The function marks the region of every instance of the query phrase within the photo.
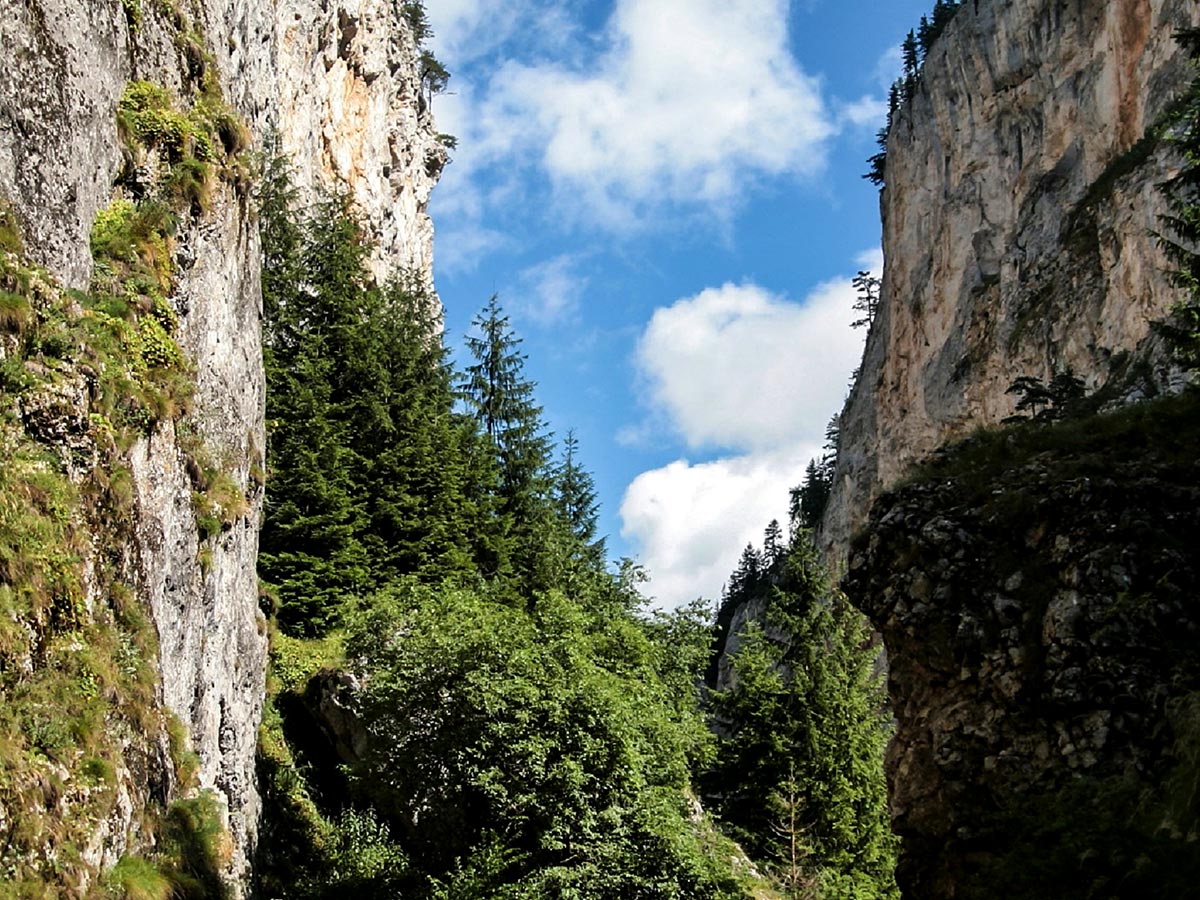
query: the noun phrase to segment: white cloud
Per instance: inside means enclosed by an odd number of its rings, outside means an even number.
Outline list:
[[[901,45],[897,44],[887,49],[877,61],[874,71],[874,75],[876,82],[883,91],[888,91],[893,83],[903,74],[903,54]]]
[[[628,441],[645,437],[657,422],[666,421],[692,446],[713,445],[745,452],[697,465],[682,459],[638,476],[626,491],[621,505],[622,535],[636,546],[638,558],[652,576],[650,591],[663,606],[675,606],[700,596],[716,597],[747,542],[760,543],[763,529],[773,517],[785,521],[789,489],[801,483],[807,462],[820,454],[827,422],[841,408],[850,374],[860,359],[863,333],[850,328],[855,294],[850,277],[819,284],[802,303],[792,303],[751,284],[716,287],[656,311],[637,345],[636,360],[653,406],[647,420],[623,430]],[[855,264],[878,275],[883,263],[879,250],[859,254]]]
[[[803,434],[819,433],[844,397],[847,378],[860,353],[863,335],[852,329],[854,289],[847,278],[819,285],[803,304],[790,302],[750,283],[712,288],[656,311],[637,345],[635,361],[647,384],[651,403],[666,414],[688,445],[760,450],[778,447]]]
[[[781,451],[694,464],[681,460],[638,476],[626,491],[620,510],[623,537],[634,542],[640,551],[638,555],[651,577],[648,591],[660,606],[672,608],[701,596],[715,600],[747,543],[761,544],[763,530],[772,518],[786,523],[788,489],[799,483],[808,460],[818,452],[818,445],[798,445]]]
[[[862,96],[859,100],[841,105],[839,112],[839,119],[857,127],[871,127],[877,129],[885,125],[887,117],[888,107],[886,99],[868,96]]]
[[[461,177],[505,178],[530,165],[541,171],[561,211],[585,222],[623,230],[663,206],[674,205],[727,216],[749,184],[763,176],[809,177],[823,169],[827,142],[836,131],[816,80],[805,74],[787,48],[789,0],[618,0],[607,27],[592,44],[579,40],[565,51],[567,25],[549,26],[556,52],[547,55],[540,46],[495,68],[485,85],[467,85],[446,115],[438,109],[440,127],[458,135]],[[451,46],[495,5],[494,0],[454,0],[452,12],[430,13]],[[507,12],[486,27],[493,33],[506,32]]]
[[[543,47],[565,45],[576,28],[560,4],[540,4],[535,0],[435,0],[425,6],[433,35],[430,45],[439,59],[454,69],[476,59],[489,55],[502,45],[512,41],[524,39]]]
[[[437,268],[440,273],[470,272],[475,270],[482,259],[510,244],[511,240],[509,236],[496,230],[483,227],[470,220],[455,222],[451,227],[437,229],[436,236]]]
[[[861,252],[855,258],[855,262],[859,266],[860,270],[867,271],[878,278],[882,276],[884,264],[884,256],[881,248],[873,248],[873,249]]]

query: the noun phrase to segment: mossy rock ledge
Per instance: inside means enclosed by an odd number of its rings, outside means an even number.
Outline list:
[[[1200,870],[1197,786],[1200,758],[1200,549],[1200,403],[1193,393],[1053,426],[1023,426],[987,432],[938,453],[906,483],[880,498],[853,548],[844,588],[884,637],[897,730],[887,756],[892,819],[903,842],[898,879],[905,896],[925,898],[1192,897]]]

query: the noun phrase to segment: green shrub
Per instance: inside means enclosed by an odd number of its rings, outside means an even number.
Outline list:
[[[20,255],[23,251],[22,242],[20,236],[20,230],[14,214],[6,202],[0,197],[0,254],[10,253]]]
[[[345,634],[335,631],[319,639],[307,639],[292,637],[277,629],[272,632],[270,651],[272,677],[278,690],[302,693],[309,680],[322,669],[335,668],[345,661]]]
[[[171,900],[174,888],[170,880],[153,864],[139,857],[125,856],[110,870],[105,879],[111,893],[122,900]]]
[[[21,294],[0,290],[0,331],[18,334],[25,330],[33,318],[33,312],[26,297]]]
[[[369,660],[362,708],[372,739],[368,759],[357,773],[360,790],[394,821],[404,824],[403,844],[422,871],[444,883],[451,896],[571,897],[612,898],[659,896],[705,898],[741,896],[738,881],[728,864],[707,855],[688,806],[689,758],[700,735],[656,669],[657,648],[634,621],[606,614],[602,628],[582,606],[555,594],[542,595],[531,612],[464,590],[424,589],[408,583],[373,599],[367,610],[353,618],[347,649],[348,658]]]

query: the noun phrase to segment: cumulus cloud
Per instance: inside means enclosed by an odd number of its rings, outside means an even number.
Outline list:
[[[690,447],[712,446],[742,450],[763,450],[779,447],[801,435],[819,432],[844,398],[847,377],[861,352],[862,334],[852,329],[854,290],[848,278],[819,285],[804,303],[792,303],[753,284],[729,285],[709,289],[656,311],[637,345],[635,360],[655,409],[662,412]]]
[[[886,99],[866,95],[855,101],[843,104],[840,108],[839,119],[846,122],[855,127],[862,127],[866,126],[878,128],[884,125],[887,117],[888,107]]]
[[[833,132],[816,83],[801,70],[786,47],[788,0],[747,0],[734,4],[719,0],[619,0],[610,24],[609,49],[589,72],[576,72],[557,65],[511,65],[504,68],[493,83],[493,99],[501,118],[524,123],[538,138],[544,167],[552,177],[605,207],[662,198],[713,203],[730,199],[751,174],[812,174],[823,165],[823,143]]]
[[[671,608],[701,597],[715,600],[747,542],[761,544],[763,529],[774,518],[786,523],[788,490],[801,480],[806,463],[818,450],[818,445],[799,444],[777,452],[743,456],[697,464],[682,460],[639,475],[626,490],[620,510],[622,536],[639,547],[638,557],[650,574],[649,592],[660,607]]]
[[[700,596],[715,598],[747,542],[760,543],[763,529],[773,517],[785,521],[789,489],[801,483],[807,462],[821,453],[826,423],[841,408],[849,375],[860,360],[863,334],[850,328],[855,292],[849,276],[818,285],[802,303],[791,302],[750,283],[709,289],[656,311],[637,345],[636,360],[651,404],[650,419],[627,429],[629,438],[650,432],[654,421],[667,422],[692,447],[712,446],[741,452],[697,465],[682,459],[638,476],[627,489],[620,510],[623,536],[638,548],[638,558],[652,575],[651,592],[662,606],[675,606]],[[859,255],[857,265],[878,274],[883,262],[878,250]]]
[[[874,75],[876,82],[883,91],[888,91],[893,83],[903,74],[903,54],[901,46],[898,44],[887,49],[877,61],[874,70]]]
[[[528,16],[559,9],[558,18],[529,26],[539,46],[513,47],[512,10],[493,0],[453,0],[444,8],[430,9],[430,16],[450,52],[482,27],[494,41],[510,38],[508,60],[487,69],[486,82],[452,82],[458,97],[437,100],[439,127],[459,137],[454,170],[439,188],[438,209],[468,216],[479,213],[446,198],[458,190],[455,180],[479,193],[488,184],[536,170],[562,213],[589,224],[625,230],[666,205],[727,217],[749,184],[759,177],[813,175],[824,168],[826,147],[836,128],[816,81],[802,70],[787,46],[789,0],[618,0],[605,30],[585,38],[562,19],[561,7],[518,3]]]

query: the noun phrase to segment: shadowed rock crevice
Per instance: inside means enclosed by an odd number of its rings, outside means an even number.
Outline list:
[[[1200,694],[1200,468],[1192,449],[1200,435],[1200,401],[1189,395],[1051,427],[1024,426],[979,436],[940,453],[908,483],[880,499],[853,550],[845,588],[883,636],[890,661],[889,688],[899,728],[887,755],[893,824],[904,840],[898,879],[907,897],[1186,897],[1194,878],[1197,799],[1194,789],[1197,698]]]

